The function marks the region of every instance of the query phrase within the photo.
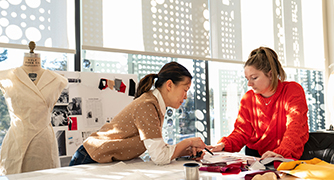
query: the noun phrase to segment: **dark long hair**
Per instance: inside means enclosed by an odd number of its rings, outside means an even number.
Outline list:
[[[157,79],[154,85],[156,89],[157,88],[161,87],[166,81],[170,79],[173,83],[177,85],[179,82],[183,81],[185,77],[190,77],[188,78],[192,79],[192,77],[188,70],[183,66],[180,64],[176,62],[169,62],[162,67],[158,74],[149,74],[142,78],[139,83],[135,96],[135,99],[139,97],[144,93],[149,91],[152,87],[155,78],[157,78]]]
[[[278,81],[279,79],[282,83],[284,81],[286,77],[286,73],[282,67],[277,55],[275,51],[267,47],[260,47],[256,49],[255,49],[250,53],[249,57],[244,66],[244,67],[248,66],[252,66],[256,69],[263,72],[266,76],[271,70],[272,80],[270,85],[271,89],[272,90],[276,90],[276,89],[278,85]]]

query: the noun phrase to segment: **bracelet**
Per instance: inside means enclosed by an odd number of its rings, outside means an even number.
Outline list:
[[[225,144],[224,146],[221,151],[224,151],[225,148]],[[223,143],[222,142],[222,144],[223,144]]]

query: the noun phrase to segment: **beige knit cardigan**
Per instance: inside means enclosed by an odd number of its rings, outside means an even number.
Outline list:
[[[87,138],[83,144],[88,153],[92,159],[100,163],[111,162],[115,160],[129,160],[137,157],[146,151],[143,140],[155,138],[162,138],[162,128],[164,117],[160,109],[158,101],[151,91],[143,94],[138,98],[133,101],[114,117],[110,123],[106,123],[98,132],[93,133]]]

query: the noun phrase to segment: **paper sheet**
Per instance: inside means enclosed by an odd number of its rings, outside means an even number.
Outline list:
[[[82,137],[78,131],[68,131],[67,134],[67,155],[73,155],[78,148],[82,143],[83,142]]]
[[[102,103],[100,98],[88,98],[86,101],[86,119],[87,125],[88,127],[95,126],[99,126],[103,125],[105,121],[102,119],[103,115],[102,109]]]
[[[209,153],[206,153],[201,161],[204,164],[213,164],[222,163],[231,164],[241,162],[247,163],[247,161],[251,161],[253,162],[257,160],[256,158],[250,156],[242,155],[234,153],[222,152],[214,152],[214,155],[210,155]]]

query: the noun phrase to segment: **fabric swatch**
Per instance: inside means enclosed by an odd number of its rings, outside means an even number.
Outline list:
[[[133,79],[129,79],[129,96],[134,96],[135,94],[135,90],[136,84]]]
[[[108,79],[101,78],[99,84],[98,88],[101,90],[103,90],[107,88],[108,87],[107,80]]]
[[[121,81],[120,90],[117,91],[120,92],[125,93],[126,87],[126,85],[122,82]]]
[[[116,79],[114,80],[115,84],[114,88],[118,91],[120,90],[120,88],[122,81],[121,79]]]

